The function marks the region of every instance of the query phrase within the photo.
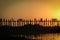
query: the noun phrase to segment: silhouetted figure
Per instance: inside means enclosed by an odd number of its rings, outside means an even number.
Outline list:
[[[6,24],[6,20],[4,18],[3,20],[3,26],[7,25]]]
[[[38,21],[38,25],[42,25],[42,23],[39,19]]]
[[[2,26],[2,18],[0,18],[0,26]]]
[[[37,22],[36,18],[34,18],[34,19],[34,23],[36,26]]]
[[[43,19],[41,17],[40,22],[41,26],[43,23]]]
[[[57,19],[52,19],[53,25],[56,23],[57,25]],[[57,26],[56,24],[55,26]]]
[[[46,17],[46,25],[47,27],[47,22],[48,22]]]
[[[50,22],[51,21],[47,20],[48,24],[47,22],[47,25],[50,26]]]
[[[54,25],[55,21],[55,19],[51,19],[53,20],[50,20],[50,23],[51,27]]]
[[[20,26],[20,20],[17,20],[17,26]]]
[[[2,22],[2,18],[0,18],[0,22]]]
[[[44,25],[47,26],[47,19],[44,20]]]
[[[16,26],[16,21],[14,19],[13,24],[13,26]]]
[[[21,26],[23,26],[23,19],[18,19],[17,21],[18,23],[17,24]]]
[[[31,20],[31,24],[33,25],[33,20]]]
[[[57,25],[59,28],[59,21],[57,21]]]
[[[6,27],[8,24],[8,22],[6,18]]]
[[[43,21],[42,17],[40,21]]]
[[[26,20],[26,25],[29,24],[29,20]]]
[[[14,19],[12,17],[11,22],[12,26],[14,26]]]
[[[8,26],[12,26],[12,24],[11,20],[8,20]]]
[[[44,19],[43,24],[44,22],[43,26],[45,26],[45,22],[46,23]]]
[[[32,20],[30,18],[29,23],[30,24],[32,25]]]
[[[24,26],[26,22],[25,19],[22,20],[23,24],[22,25]]]
[[[52,28],[52,21],[50,19],[50,25]]]

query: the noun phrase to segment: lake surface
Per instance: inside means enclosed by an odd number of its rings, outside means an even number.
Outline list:
[[[60,33],[56,33],[52,34],[42,34],[34,36],[35,35],[26,36],[25,34],[25,38],[32,40],[60,40]],[[22,36],[23,36],[23,35],[22,34]]]

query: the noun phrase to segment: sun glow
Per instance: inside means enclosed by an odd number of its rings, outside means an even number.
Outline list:
[[[57,15],[60,17],[60,11],[58,11]]]
[[[58,36],[54,39],[56,40],[60,40],[60,36]]]
[[[60,19],[60,10],[56,12],[56,16],[59,21]]]

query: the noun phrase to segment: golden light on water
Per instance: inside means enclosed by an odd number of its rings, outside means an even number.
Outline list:
[[[56,40],[60,40],[60,37],[56,39]]]
[[[55,36],[55,40],[60,40],[60,34],[56,35],[58,36]]]
[[[26,36],[25,34],[25,38],[33,40],[60,40],[60,34],[56,33],[54,34],[45,34],[34,36],[35,35]]]

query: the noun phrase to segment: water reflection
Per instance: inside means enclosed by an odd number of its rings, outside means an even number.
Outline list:
[[[60,40],[60,34],[54,33],[56,34],[43,34],[35,36],[34,35],[28,36],[25,35],[25,38],[33,40]]]

